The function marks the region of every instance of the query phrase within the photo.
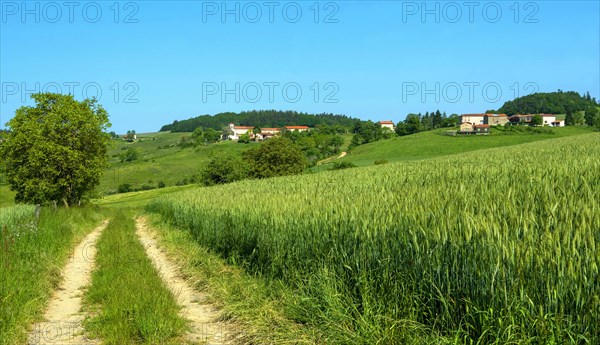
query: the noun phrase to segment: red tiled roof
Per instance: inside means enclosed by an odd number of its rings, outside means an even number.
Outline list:
[[[252,129],[255,127],[253,126],[234,126],[234,129]]]
[[[284,126],[288,129],[309,129],[309,127],[307,126]]]
[[[485,114],[463,114],[460,116],[485,116]]]
[[[383,120],[385,121],[379,121],[380,124],[391,124],[393,125],[394,123],[392,121],[388,120]]]
[[[505,117],[508,115],[504,114],[485,114],[485,116],[501,117]]]
[[[275,131],[279,131],[282,129],[280,128],[263,128],[260,130],[266,131],[264,130]]]
[[[480,125],[474,125],[475,128],[481,128],[490,127],[490,125],[486,124],[482,124]]]

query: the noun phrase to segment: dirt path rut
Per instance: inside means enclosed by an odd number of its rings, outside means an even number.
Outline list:
[[[228,338],[230,340],[233,333],[227,331],[224,323],[218,321],[219,314],[217,310],[209,305],[204,303],[205,296],[194,289],[186,280],[181,277],[178,267],[172,262],[168,258],[159,248],[156,240],[147,223],[146,219],[140,216],[136,220],[137,235],[145,248],[148,256],[175,297],[177,302],[182,308],[181,316],[191,321],[192,330],[186,336],[191,342],[203,342],[213,345],[229,344]]]
[[[53,294],[44,315],[44,321],[33,325],[32,330],[29,335],[28,344],[33,345],[52,344],[69,345],[98,344],[99,341],[87,339],[83,334],[82,322],[85,316],[81,311],[81,302],[85,287],[90,283],[95,260],[96,248],[96,243],[101,233],[108,223],[106,219],[102,224],[94,229],[91,233],[87,235],[75,249],[67,264],[61,272],[63,279],[58,288]]]

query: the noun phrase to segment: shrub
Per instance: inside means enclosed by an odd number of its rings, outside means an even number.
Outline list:
[[[132,191],[132,186],[130,184],[126,183],[119,185],[117,191],[119,193],[127,193]]]
[[[389,161],[384,159],[379,159],[381,160],[377,160],[373,163],[376,165],[380,165],[389,163]]]
[[[344,162],[334,162],[332,168],[331,166],[330,170],[340,170],[344,169],[353,168],[357,166],[354,163],[346,161],[342,161]]]

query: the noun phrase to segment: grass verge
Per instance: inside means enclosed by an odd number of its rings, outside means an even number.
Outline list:
[[[210,302],[222,310],[224,318],[230,320],[238,329],[232,330],[236,337],[237,342],[262,344],[285,343],[303,344],[327,342],[316,330],[293,321],[287,314],[288,307],[297,297],[282,284],[264,279],[259,276],[250,276],[241,269],[230,266],[221,258],[196,242],[190,232],[167,224],[159,214],[149,214],[148,219],[159,235],[158,241],[173,261],[177,263],[188,280],[194,282],[194,288],[208,293]]]
[[[102,215],[98,208],[91,207],[64,209],[42,209],[37,223],[34,214],[34,206],[19,206],[0,208],[0,344],[4,345],[25,344],[29,325],[41,317],[46,303],[52,292],[59,285],[61,278],[60,273],[78,242],[101,221]]]
[[[147,256],[143,247],[135,235],[135,225],[131,214],[121,211],[115,211],[110,223],[101,236],[97,245],[96,268],[92,276],[92,284],[85,297],[86,307],[95,315],[85,321],[85,326],[91,337],[101,337],[106,344],[179,344],[183,342],[181,336],[187,327],[186,321],[178,316],[179,308],[174,298],[161,279]]]

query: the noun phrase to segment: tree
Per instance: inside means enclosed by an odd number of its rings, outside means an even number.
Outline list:
[[[132,162],[138,159],[139,158],[139,154],[136,148],[132,147],[129,147],[125,152],[121,153],[120,158],[120,162]]]
[[[575,111],[577,112],[573,112],[572,116],[573,118],[573,124],[576,125],[581,125],[585,124],[585,120],[584,113],[583,111]]]
[[[307,161],[301,149],[288,138],[280,137],[276,137],[264,142],[259,146],[251,149],[243,153],[244,160],[249,163],[249,172],[251,177],[260,178],[265,178],[297,174],[301,173],[307,165]]]
[[[202,183],[208,186],[233,182],[246,178],[248,174],[248,168],[246,163],[238,156],[234,156],[230,154],[220,154],[222,155],[213,156],[201,174]]]
[[[600,111],[595,107],[588,107],[585,111],[585,123],[589,126],[595,126],[596,122],[597,122],[599,117],[600,117]]]
[[[533,126],[541,126],[543,123],[543,117],[541,115],[537,114],[532,117],[531,124]]]
[[[67,206],[77,204],[98,186],[104,168],[107,164],[107,147],[110,141],[110,135],[104,132],[110,125],[107,112],[94,99],[90,100],[76,101],[73,96],[48,93],[39,93],[31,96],[36,106],[23,106],[17,110],[14,117],[7,124],[11,130],[11,135],[0,145],[0,154],[6,162],[6,176],[12,190],[16,191],[15,202],[44,203],[52,201],[60,201]]]
[[[250,137],[249,133],[246,133],[239,136],[238,143],[243,143],[247,144],[250,143]]]

